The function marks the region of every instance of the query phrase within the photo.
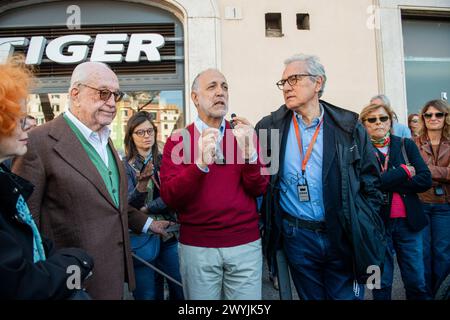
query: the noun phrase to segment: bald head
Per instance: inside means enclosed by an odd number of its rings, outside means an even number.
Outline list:
[[[210,126],[215,126],[214,124],[221,122],[228,110],[228,84],[223,74],[218,69],[207,69],[198,74],[198,76],[194,79],[192,87],[191,96],[193,102],[197,109],[200,119]]]
[[[92,80],[96,81],[100,73],[104,73],[104,72],[108,73],[112,76],[117,79],[117,77],[107,64],[100,62],[95,62],[89,61],[91,62],[85,62],[80,64],[76,66],[72,73],[70,85],[70,89],[69,90],[75,86],[80,83],[88,83]],[[94,77],[96,79],[91,79]]]
[[[225,79],[224,75],[217,69],[211,68],[209,68],[199,73],[194,79],[192,84],[191,91],[193,91],[197,92],[199,88],[199,81],[204,75],[213,74],[219,74]]]
[[[113,71],[106,64],[99,62],[86,62],[80,64],[74,69],[71,79],[71,85],[69,91],[69,108],[72,114],[76,117],[89,128],[94,131],[100,130],[105,126],[110,124],[113,120],[116,114],[116,103],[115,98],[120,92],[119,82],[117,77]]]

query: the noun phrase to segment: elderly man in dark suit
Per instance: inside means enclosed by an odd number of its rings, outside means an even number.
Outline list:
[[[95,264],[94,275],[87,284],[87,290],[94,299],[123,299],[124,282],[128,282],[130,289],[134,288],[134,278],[128,233],[129,228],[136,232],[147,232],[148,228],[154,232],[164,234],[168,221],[153,221],[144,214],[128,206],[126,176],[117,153],[109,137],[110,133],[108,126],[113,120],[116,114],[116,104],[122,97],[117,76],[106,64],[95,62],[88,62],[78,65],[73,72],[69,91],[70,105],[69,110],[52,121],[36,128],[29,134],[29,152],[24,156],[16,159],[13,165],[13,171],[35,184],[35,190],[28,203],[41,232],[54,240],[58,247],[82,247],[94,258]]]

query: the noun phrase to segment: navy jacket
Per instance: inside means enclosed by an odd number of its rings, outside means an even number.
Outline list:
[[[422,204],[417,194],[428,190],[432,185],[431,173],[424,161],[415,143],[410,139],[404,139],[404,143],[406,154],[411,165],[415,168],[416,174],[410,181],[407,174],[400,164],[406,164],[401,149],[401,138],[391,134],[390,150],[389,155],[388,170],[381,175],[381,184],[380,189],[388,194],[388,205],[384,205],[382,209],[382,216],[385,222],[389,220],[392,201],[392,196],[394,192],[399,193],[406,207],[408,227],[415,232],[422,230],[427,224],[427,220],[423,211]],[[383,154],[377,150],[381,162],[384,163],[385,158]]]
[[[85,278],[93,266],[92,258],[86,254],[83,250],[75,248],[62,249],[57,251],[53,250],[53,243],[49,240],[42,238],[47,260],[36,263],[33,260],[33,236],[31,228],[17,219],[16,202],[21,193],[26,200],[33,190],[33,186],[27,181],[10,172],[6,167],[2,166],[4,172],[0,172],[0,300],[5,299],[65,299],[75,293],[67,287],[66,281],[71,274],[66,272],[69,266],[79,266],[81,273],[81,280]]]
[[[324,149],[322,175],[326,225],[331,242],[335,251],[351,265],[355,250],[350,239],[352,236],[349,232],[349,218],[354,212],[353,208],[364,206],[370,213],[379,225],[383,223],[378,215],[382,201],[382,195],[379,189],[380,178],[378,165],[374,154],[375,150],[371,143],[366,131],[358,120],[358,115],[353,112],[339,108],[321,100],[320,102],[324,108],[323,139]],[[281,246],[281,216],[279,180],[282,175],[287,135],[292,116],[292,112],[284,105],[277,110],[260,120],[256,126],[262,150],[270,156],[274,153],[279,152],[279,170],[272,173],[268,191],[264,199],[261,211],[264,219],[264,235],[263,242],[267,257],[270,259]],[[279,134],[278,139],[274,135],[273,129],[278,129]],[[268,139],[265,138],[265,133],[262,129],[267,129]],[[275,143],[279,146],[277,151]]]

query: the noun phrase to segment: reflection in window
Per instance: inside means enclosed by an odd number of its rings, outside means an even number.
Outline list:
[[[117,113],[121,115],[115,117],[112,130],[117,132],[117,138],[113,140],[115,147],[123,151],[123,141],[125,130],[119,135],[119,130],[113,130],[119,126],[126,127],[127,122],[132,115],[138,111],[145,111],[150,113],[153,121],[157,128],[158,133],[156,139],[160,144],[164,144],[167,139],[171,134],[174,129],[180,128],[184,127],[183,106],[183,90],[172,90],[170,91],[143,91],[127,92],[127,97],[118,104],[118,108],[127,111],[127,116],[124,116],[125,112]]]
[[[159,144],[163,145],[174,129],[183,128],[185,124],[183,114],[184,106],[182,90],[172,90],[168,91],[143,91],[127,92],[127,96],[123,100],[116,104],[117,110],[116,116],[113,122],[110,126],[112,132],[111,137],[116,148],[123,154],[123,143],[127,123],[130,117],[135,113],[142,110],[149,112],[152,116],[153,121],[158,129],[157,140]],[[27,106],[27,112],[36,118],[38,125],[57,117],[68,109],[68,94],[56,93],[49,93],[47,94],[35,94],[29,95]],[[45,107],[48,103],[48,108]]]

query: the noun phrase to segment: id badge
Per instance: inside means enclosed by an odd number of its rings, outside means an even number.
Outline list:
[[[305,180],[305,182],[301,184],[298,184],[298,193],[299,201],[302,202],[306,202],[310,201],[309,189],[307,184]]]

